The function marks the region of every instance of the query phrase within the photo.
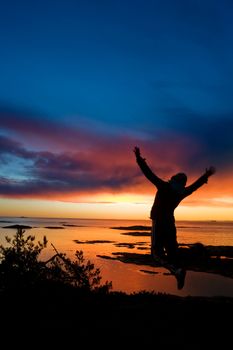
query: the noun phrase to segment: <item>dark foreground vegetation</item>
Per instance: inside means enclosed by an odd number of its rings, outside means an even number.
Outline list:
[[[172,345],[187,349],[202,348],[203,345],[207,346],[220,345],[221,347],[231,343],[232,331],[233,298],[215,297],[180,297],[164,294],[155,294],[144,291],[139,293],[128,294],[111,291],[111,282],[101,283],[100,271],[89,261],[85,261],[82,251],[76,251],[76,261],[72,261],[54,248],[55,255],[46,262],[39,261],[39,255],[47,244],[46,238],[41,242],[35,242],[35,238],[31,236],[25,237],[23,229],[19,229],[12,240],[7,239],[8,245],[0,247],[0,265],[1,339],[7,337],[8,343],[15,339],[21,345],[27,343],[30,335],[39,344],[49,340],[53,342],[53,348],[62,340],[68,342],[75,342],[78,348],[82,345],[108,348],[140,346],[144,348],[149,345],[154,347]]]

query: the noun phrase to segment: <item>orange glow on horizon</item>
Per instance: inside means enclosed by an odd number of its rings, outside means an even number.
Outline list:
[[[84,218],[115,219],[149,220],[150,210],[154,199],[154,195],[147,195],[128,193],[113,194],[105,193],[100,193],[93,195],[71,196],[74,198],[64,198],[64,200],[24,199],[8,199],[4,198],[0,199],[1,207],[1,216],[29,216],[33,217]],[[220,196],[211,198],[207,197],[207,186],[203,191],[186,198],[175,211],[175,216],[177,220],[233,220],[233,197]]]

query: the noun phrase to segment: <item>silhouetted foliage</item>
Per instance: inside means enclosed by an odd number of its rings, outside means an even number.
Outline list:
[[[30,235],[25,237],[23,228],[18,228],[14,238],[5,237],[8,244],[7,246],[0,245],[0,290],[19,288],[35,287],[44,284],[66,285],[78,289],[89,291],[108,292],[112,285],[111,282],[107,282],[103,285],[100,284],[101,278],[100,273],[100,269],[95,267],[90,261],[85,261],[82,251],[76,251],[75,258],[73,261],[63,253],[58,252],[53,245],[56,254],[47,261],[41,261],[39,258],[40,253],[47,245],[47,240],[45,236],[42,242],[35,243],[35,236]]]

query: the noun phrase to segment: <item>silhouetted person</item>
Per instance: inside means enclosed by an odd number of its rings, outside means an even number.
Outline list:
[[[141,170],[148,180],[154,184],[157,190],[152,208],[151,207],[150,217],[152,221],[151,244],[151,251],[152,257],[159,261],[174,274],[177,279],[179,289],[183,288],[186,273],[185,269],[180,267],[176,229],[174,211],[181,201],[207,182],[209,177],[215,173],[215,168],[213,167],[206,169],[205,173],[191,185],[186,187],[187,177],[185,173],[178,173],[172,176],[169,181],[164,181],[152,172],[150,168],[146,163],[146,159],[141,157],[140,150],[137,146],[134,150],[137,162]]]

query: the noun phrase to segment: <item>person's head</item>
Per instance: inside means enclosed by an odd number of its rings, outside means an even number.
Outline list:
[[[178,173],[174,175],[173,175],[169,181],[171,183],[172,183],[185,187],[187,180],[187,175],[184,173]]]

